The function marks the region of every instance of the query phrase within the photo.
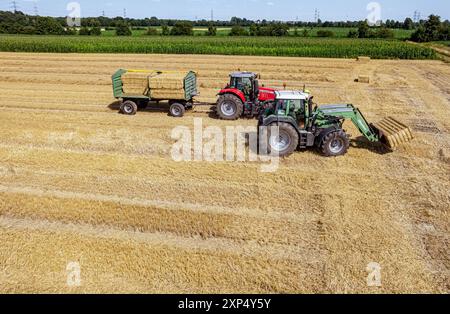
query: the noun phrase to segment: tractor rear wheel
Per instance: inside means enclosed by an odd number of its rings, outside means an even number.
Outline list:
[[[342,130],[338,130],[330,133],[325,136],[320,147],[320,149],[323,155],[328,157],[341,156],[346,154],[350,145],[349,139],[346,133]]]
[[[219,117],[224,120],[236,120],[242,115],[244,106],[242,101],[236,96],[232,94],[224,94],[219,97],[216,110]]]
[[[134,115],[137,113],[138,107],[136,103],[130,100],[128,100],[123,102],[120,108],[120,112],[123,114],[130,115]]]
[[[272,134],[272,127],[276,127],[276,124],[270,124],[267,132],[268,136],[268,142],[267,144],[268,148],[268,152],[272,154],[276,154],[280,157],[286,157],[292,154],[297,148],[299,144],[299,136],[297,132],[293,126],[287,123],[278,123],[278,134]]]

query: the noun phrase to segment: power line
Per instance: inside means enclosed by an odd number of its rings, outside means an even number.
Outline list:
[[[127,16],[127,12],[125,7],[123,10],[123,17],[126,18]]]

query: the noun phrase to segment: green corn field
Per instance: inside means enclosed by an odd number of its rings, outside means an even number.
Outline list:
[[[300,38],[288,37],[284,38],[262,37],[184,37],[163,37],[159,36],[139,37],[90,37],[68,36],[32,36],[0,35],[0,51],[19,52],[87,53],[153,53],[176,54],[207,54],[240,55],[275,56],[342,58],[354,58],[361,55],[368,56],[375,59],[436,59],[436,53],[430,48],[419,46],[396,40],[355,39],[339,38],[332,39],[326,38]]]

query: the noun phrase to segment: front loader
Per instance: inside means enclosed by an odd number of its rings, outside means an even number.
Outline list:
[[[259,133],[259,142],[264,141],[267,145],[268,152],[277,154],[281,157],[289,156],[297,149],[303,149],[309,147],[317,147],[324,156],[336,156],[345,155],[350,145],[349,137],[343,128],[343,124],[346,119],[350,119],[357,128],[369,141],[374,143],[379,142],[390,149],[394,149],[403,143],[409,142],[413,137],[410,129],[400,122],[392,118],[386,118],[375,124],[369,124],[359,109],[350,104],[325,105],[313,108],[313,100],[308,92],[294,91],[277,91],[275,99],[260,116],[258,124],[258,131],[261,126],[268,127],[267,132]],[[276,132],[271,133],[274,129],[270,127],[276,127]]]

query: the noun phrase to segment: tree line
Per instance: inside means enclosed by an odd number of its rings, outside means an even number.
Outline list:
[[[318,20],[317,22],[285,22],[261,20],[254,21],[243,18],[234,17],[227,21],[209,21],[205,20],[195,21],[184,21],[172,19],[159,19],[155,17],[140,19],[136,19],[117,17],[113,18],[103,17],[90,17],[81,19],[81,28],[73,28],[67,27],[66,17],[50,17],[32,16],[19,12],[0,11],[0,33],[17,34],[60,35],[90,35],[97,36],[101,35],[102,28],[115,30],[117,36],[132,36],[131,28],[141,28],[147,31],[147,35],[177,36],[189,36],[194,35],[193,27],[207,27],[206,36],[216,36],[218,27],[230,27],[229,36],[293,36],[308,37],[311,29],[316,27],[329,29],[321,29],[317,31],[317,37],[332,37],[336,35],[331,29],[335,27],[357,28],[350,31],[347,36],[351,38],[394,38],[394,33],[392,29],[416,30],[410,39],[419,42],[442,40],[448,40],[449,36],[450,23],[448,20],[441,22],[440,17],[432,14],[428,19],[415,23],[411,18],[407,18],[402,22],[391,20],[387,20],[377,27],[370,27],[366,21],[357,21],[335,22]],[[160,31],[151,27],[160,27]],[[293,27],[294,31],[290,32]]]

